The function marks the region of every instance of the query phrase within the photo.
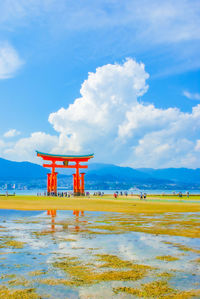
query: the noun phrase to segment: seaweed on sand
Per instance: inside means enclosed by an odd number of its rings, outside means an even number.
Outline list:
[[[16,277],[16,274],[2,274],[0,277],[0,279],[12,279]]]
[[[0,236],[0,248],[13,248],[20,249],[24,247],[25,242],[23,242],[15,240],[13,236]]]
[[[17,299],[21,298],[26,299],[42,299],[42,297],[38,295],[35,291],[36,290],[32,288],[26,289],[18,289],[12,290],[8,288],[5,286],[0,286],[0,298],[3,299]]]
[[[30,276],[38,276],[46,274],[48,272],[45,270],[35,270],[37,271],[32,271],[27,274]]]
[[[185,245],[179,243],[169,242],[163,242],[166,244],[171,245],[177,248],[182,251],[188,252],[192,252],[195,253],[200,254],[200,250],[189,247]]]
[[[67,280],[65,279],[59,279],[50,278],[46,279],[38,280],[39,283],[43,284],[52,285],[50,286],[55,286],[65,284],[67,283]]]
[[[172,256],[168,255],[163,255],[165,256],[157,256],[156,259],[165,261],[169,262],[170,261],[176,261],[180,259],[177,257]]]
[[[53,266],[62,270],[66,273],[69,278],[64,284],[69,285],[79,286],[84,285],[89,285],[97,283],[104,281],[126,281],[130,280],[134,281],[143,278],[147,274],[148,270],[152,269],[150,266],[140,265],[127,261],[124,261],[119,258],[115,256],[109,255],[97,255],[98,258],[97,261],[101,260],[106,261],[107,265],[104,267],[108,266],[112,268],[118,268],[114,270],[104,271],[97,271],[97,267],[91,264],[85,264],[76,258],[62,258],[57,261],[53,263]],[[120,268],[130,268],[126,270],[120,270]]]
[[[199,220],[195,222],[191,219],[182,220],[182,215],[178,215],[173,213],[169,215],[165,214],[159,217],[153,217],[149,218],[149,214],[138,215],[137,214],[131,217],[125,217],[121,216],[120,218],[112,217],[112,225],[108,225],[104,224],[111,218],[106,217],[102,219],[100,223],[93,224],[88,227],[91,229],[104,230],[111,234],[123,233],[131,231],[147,233],[158,235],[168,235],[190,237],[196,237],[200,236],[200,225]]]
[[[134,295],[138,297],[147,298],[154,298],[159,299],[164,298],[183,299],[187,299],[191,298],[200,294],[200,290],[181,291],[171,288],[168,283],[165,279],[160,281],[155,281],[141,285],[141,289],[129,287],[123,287],[113,288],[114,293],[118,294],[119,293],[123,292],[125,293]]]
[[[157,273],[156,276],[159,277],[167,279],[169,279],[175,275],[174,273],[166,272],[159,272],[161,273]]]
[[[27,287],[25,286],[30,286],[31,282],[32,281],[28,280],[22,276],[20,276],[12,280],[7,281],[9,282],[7,283],[12,286],[22,286]]]
[[[104,262],[103,264],[98,267],[103,268],[119,268],[117,269],[124,268],[130,268],[136,270],[147,270],[152,269],[154,268],[146,265],[137,264],[132,261],[130,261],[124,260],[115,255],[107,254],[97,254],[94,256],[96,256],[98,261]]]
[[[24,246],[25,242],[18,241],[14,240],[11,240],[4,243],[5,248],[6,247],[9,247],[18,249],[22,249]]]

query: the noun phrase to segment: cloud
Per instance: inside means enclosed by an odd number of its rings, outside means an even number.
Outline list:
[[[196,141],[195,151],[199,151],[200,153],[200,139]]]
[[[200,93],[191,93],[187,91],[183,91],[183,95],[189,99],[194,100],[200,100]]]
[[[56,8],[55,7],[55,3],[58,1],[54,0],[28,0],[30,1],[22,0],[6,0],[0,3],[0,22],[3,24],[12,24],[17,21],[23,20],[27,18],[31,19],[31,17],[37,17],[41,15],[42,13],[46,12],[50,9]]]
[[[89,73],[88,79],[83,82],[80,92],[81,97],[77,99],[67,108],[62,108],[49,116],[49,121],[60,135],[59,139],[60,143],[56,150],[66,152],[95,152],[97,159],[102,161],[109,162],[136,167],[166,167],[171,166],[178,167],[182,166],[191,167],[195,167],[197,162],[200,157],[195,150],[196,141],[200,132],[200,105],[194,107],[192,113],[185,113],[176,108],[160,109],[156,108],[153,104],[144,105],[140,100],[142,96],[148,89],[146,82],[149,76],[146,72],[142,63],[138,63],[132,59],[128,59],[122,64],[107,65],[97,68],[96,73]]]
[[[110,142],[117,137],[118,131],[118,125],[123,121],[126,111],[133,105],[137,103],[137,98],[141,96],[147,91],[148,87],[145,81],[149,76],[145,71],[143,63],[138,63],[131,59],[127,59],[122,65],[118,64],[113,65],[109,64],[96,69],[96,73],[89,73],[88,78],[82,85],[80,92],[82,96],[74,101],[67,109],[62,108],[49,116],[49,121],[60,135],[60,143],[58,149],[71,152],[72,151],[78,152],[83,151],[92,151],[95,143],[95,148],[103,145],[105,149],[110,151]]]
[[[55,147],[58,142],[58,137],[47,134],[43,132],[35,132],[30,135],[30,137],[24,138],[19,139],[17,142],[9,143],[8,143],[6,147],[4,142],[1,148],[1,143],[0,146],[0,153],[2,157],[13,160],[18,161],[30,161],[38,163],[39,162],[36,156],[36,155],[35,151],[38,150],[46,152],[51,152],[52,148]]]
[[[21,134],[20,132],[15,129],[10,129],[10,130],[4,133],[4,137],[8,138],[17,136]]]
[[[199,143],[200,129],[200,105],[193,107],[192,113],[185,113],[176,108],[161,109],[156,107],[152,104],[146,104],[142,103],[142,97],[148,90],[147,80],[149,76],[143,63],[139,63],[129,58],[122,63],[108,64],[97,68],[94,73],[89,73],[87,78],[83,83],[80,90],[80,97],[74,100],[74,102],[64,109],[64,107],[49,115],[49,121],[58,135],[51,135],[41,132],[32,133],[30,137],[20,139],[16,142],[6,146],[4,141],[0,147],[1,155],[7,158],[18,160],[31,160],[38,161],[35,156],[35,149],[47,152],[62,154],[78,153],[85,154],[94,152],[96,161],[100,162],[111,163],[136,167],[153,167],[157,168],[172,167],[187,167],[196,168],[200,159]]]
[[[13,77],[13,76],[18,69],[22,66],[23,62],[19,57],[18,53],[16,51],[12,46],[7,43],[3,43],[5,44],[0,44],[0,79],[5,79]]]
[[[67,1],[60,0],[58,5],[56,0],[48,0],[44,1],[36,0],[17,0],[13,1],[11,6],[9,0],[5,0],[0,6],[1,16],[1,23],[12,22],[15,20],[21,20],[26,19],[30,22],[32,18],[42,17],[44,15],[47,22],[51,23],[51,26],[59,26],[68,31],[80,31],[109,28],[115,28],[124,27],[129,30],[134,34],[134,40],[139,39],[146,43],[146,37],[150,43],[159,43],[168,42],[173,43],[191,40],[195,40],[200,38],[200,23],[199,18],[200,6],[198,1],[192,0],[170,0],[161,2],[158,0],[152,0],[151,3],[145,0],[135,1],[130,0],[124,1],[117,0],[117,1],[110,0],[94,1],[87,0],[83,2],[79,0],[75,2],[72,0]],[[42,22],[43,19],[38,20]]]
[[[200,31],[200,5],[199,1],[193,0],[169,0],[165,1],[153,0],[149,1],[145,0],[136,1],[128,0],[124,1],[118,0],[86,1],[60,0],[58,6],[58,1],[54,0],[11,0],[5,0],[0,2],[0,24],[3,31],[15,32],[16,28],[22,30],[26,28],[34,30],[35,34],[31,35],[31,40],[35,36],[45,36],[45,41],[50,35],[51,43],[54,37],[57,44],[58,39],[63,39],[69,46],[69,43],[75,45],[80,48],[79,59],[83,60],[88,59],[93,59],[97,60],[100,57],[120,57],[130,55],[139,55],[144,57],[148,57],[148,61],[153,64],[154,70],[157,76],[167,76],[168,74],[181,73],[193,69],[199,68],[200,64],[199,53]],[[36,38],[32,43],[32,48],[37,46],[38,42],[40,43],[39,50],[43,44]],[[155,70],[155,58],[160,69]],[[73,43],[71,43],[71,36],[73,36]],[[84,46],[82,40],[86,41]],[[113,48],[113,44],[118,45]],[[88,53],[86,58],[84,53]]]

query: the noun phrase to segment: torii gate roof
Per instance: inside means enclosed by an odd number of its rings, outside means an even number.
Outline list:
[[[36,151],[37,155],[37,156],[41,157],[46,160],[58,159],[59,160],[87,160],[85,159],[89,160],[89,159],[94,157],[94,154],[82,155],[61,155],[45,153],[38,151]]]

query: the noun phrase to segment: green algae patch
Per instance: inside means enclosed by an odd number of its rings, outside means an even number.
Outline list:
[[[100,261],[104,263],[100,265],[99,264],[99,268],[115,268],[119,269],[124,268],[129,268],[138,272],[140,271],[143,272],[143,271],[155,269],[153,267],[145,265],[137,264],[132,261],[130,261],[124,260],[115,255],[105,254],[96,254],[95,256],[97,257],[97,261]]]
[[[124,292],[125,293],[135,295],[139,297],[148,298],[163,298],[163,296],[168,295],[174,291],[168,284],[166,281],[154,281],[146,284],[142,284],[142,288],[141,289],[137,289],[130,287],[123,287],[115,288],[112,290],[116,293]]]
[[[120,217],[116,218],[116,217],[111,218],[105,217],[101,221],[97,221],[94,224],[88,225],[91,234],[99,233],[116,234],[122,234],[126,232],[133,232],[131,231],[138,232],[147,233],[157,235],[168,235],[175,236],[192,237],[190,238],[196,237],[200,237],[200,224],[198,220],[194,222],[191,218],[187,217],[184,221],[182,215],[174,214],[170,215],[166,214],[161,214],[159,218],[155,217],[155,215],[151,214],[150,215],[146,213],[147,214],[136,214],[132,217],[124,218],[122,213]],[[112,220],[112,224],[106,224],[108,220]]]
[[[8,284],[11,286],[23,286],[25,287],[30,286],[31,282],[31,281],[28,280],[23,277],[18,277],[18,278],[8,281]]]
[[[89,267],[83,264],[76,258],[62,258],[57,261],[58,262],[53,263],[53,266],[62,270],[69,276],[68,285],[73,285],[77,286],[81,285],[90,284],[94,281],[94,274]]]
[[[11,241],[7,241],[4,243],[5,247],[8,247],[18,249],[22,249],[24,246],[25,242],[18,241],[14,240],[9,240]]]
[[[107,268],[118,268],[115,270],[105,271],[96,271],[99,267],[102,270],[103,266],[97,267],[91,263],[89,264],[85,264],[76,258],[60,258],[57,262],[53,263],[53,266],[60,269],[64,271],[67,275],[68,280],[62,283],[69,286],[74,286],[89,285],[107,281],[126,281],[130,280],[134,281],[143,278],[147,273],[147,271],[152,267],[143,265],[138,265],[128,261],[124,261],[117,257],[113,255],[97,255],[97,261],[102,261],[107,263],[103,265]],[[127,270],[118,270],[121,268],[131,268]]]
[[[2,274],[0,277],[0,279],[12,279],[16,277],[16,274]]]
[[[37,281],[42,284],[50,285],[51,286],[55,286],[60,285],[67,284],[67,280],[65,279],[55,279],[51,278],[53,279],[49,278],[51,279],[45,279]]]
[[[199,295],[200,291],[198,290],[184,291],[179,291],[170,287],[166,280],[164,280],[159,281],[155,281],[141,285],[141,289],[134,288],[130,287],[123,287],[113,288],[113,292],[117,294],[122,293],[124,293],[134,295],[141,298],[154,298],[159,299],[163,298],[180,299],[188,299]]]
[[[157,273],[156,276],[159,277],[169,279],[173,277],[174,277],[175,274],[174,273],[166,272],[160,272],[162,273]]]
[[[54,231],[49,230],[49,231],[34,232],[33,231],[33,235],[35,235],[37,237],[50,235],[54,234]]]
[[[108,281],[122,281],[135,280],[142,279],[146,273],[144,270],[138,269],[139,270],[133,269],[135,270],[119,271],[108,271],[101,273],[96,274],[96,278],[95,276],[97,282]]]
[[[14,264],[14,267],[19,269],[25,267],[30,267],[30,265],[28,264]]]
[[[0,236],[0,248],[11,248],[20,249],[24,247],[25,242],[17,241],[15,240],[13,236]]]
[[[3,299],[42,299],[42,297],[38,295],[35,291],[35,289],[31,288],[27,289],[13,290],[10,289],[5,286],[0,286],[0,298]]]
[[[164,256],[157,256],[156,259],[165,261],[169,262],[170,261],[176,261],[180,259],[177,257],[172,256],[168,255]]]
[[[200,254],[200,250],[189,247],[179,243],[169,242],[163,242],[166,244],[171,245],[177,248],[182,251],[188,252],[192,252],[195,253]]]
[[[96,256],[98,261],[104,262],[103,264],[98,267],[106,268],[104,267],[111,268],[130,268],[135,266],[133,262],[129,261],[126,261],[121,259],[117,256],[116,255],[102,254],[98,254],[94,255]]]
[[[45,270],[35,270],[37,271],[32,271],[27,274],[30,276],[38,276],[46,274],[48,272]]]
[[[31,221],[22,219],[24,220],[22,220],[18,219],[14,221],[15,223],[24,224],[38,224],[42,221],[40,220],[33,220]]]

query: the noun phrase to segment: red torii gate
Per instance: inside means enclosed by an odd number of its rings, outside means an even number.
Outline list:
[[[52,164],[43,164],[43,167],[51,168],[52,169],[51,173],[47,173],[47,192],[48,194],[52,193],[57,194],[57,176],[58,172],[55,172],[55,168],[75,168],[77,172],[73,174],[73,186],[74,194],[77,195],[84,195],[84,177],[85,173],[80,173],[79,175],[79,169],[82,168],[88,168],[88,166],[86,165],[80,165],[80,162],[86,162],[90,159],[94,157],[94,154],[84,155],[57,155],[39,152],[40,151],[36,151],[38,157],[41,157],[43,160],[52,162],[50,163]],[[56,164],[56,162],[61,162],[64,164]],[[75,162],[75,164],[69,164],[69,162]]]

